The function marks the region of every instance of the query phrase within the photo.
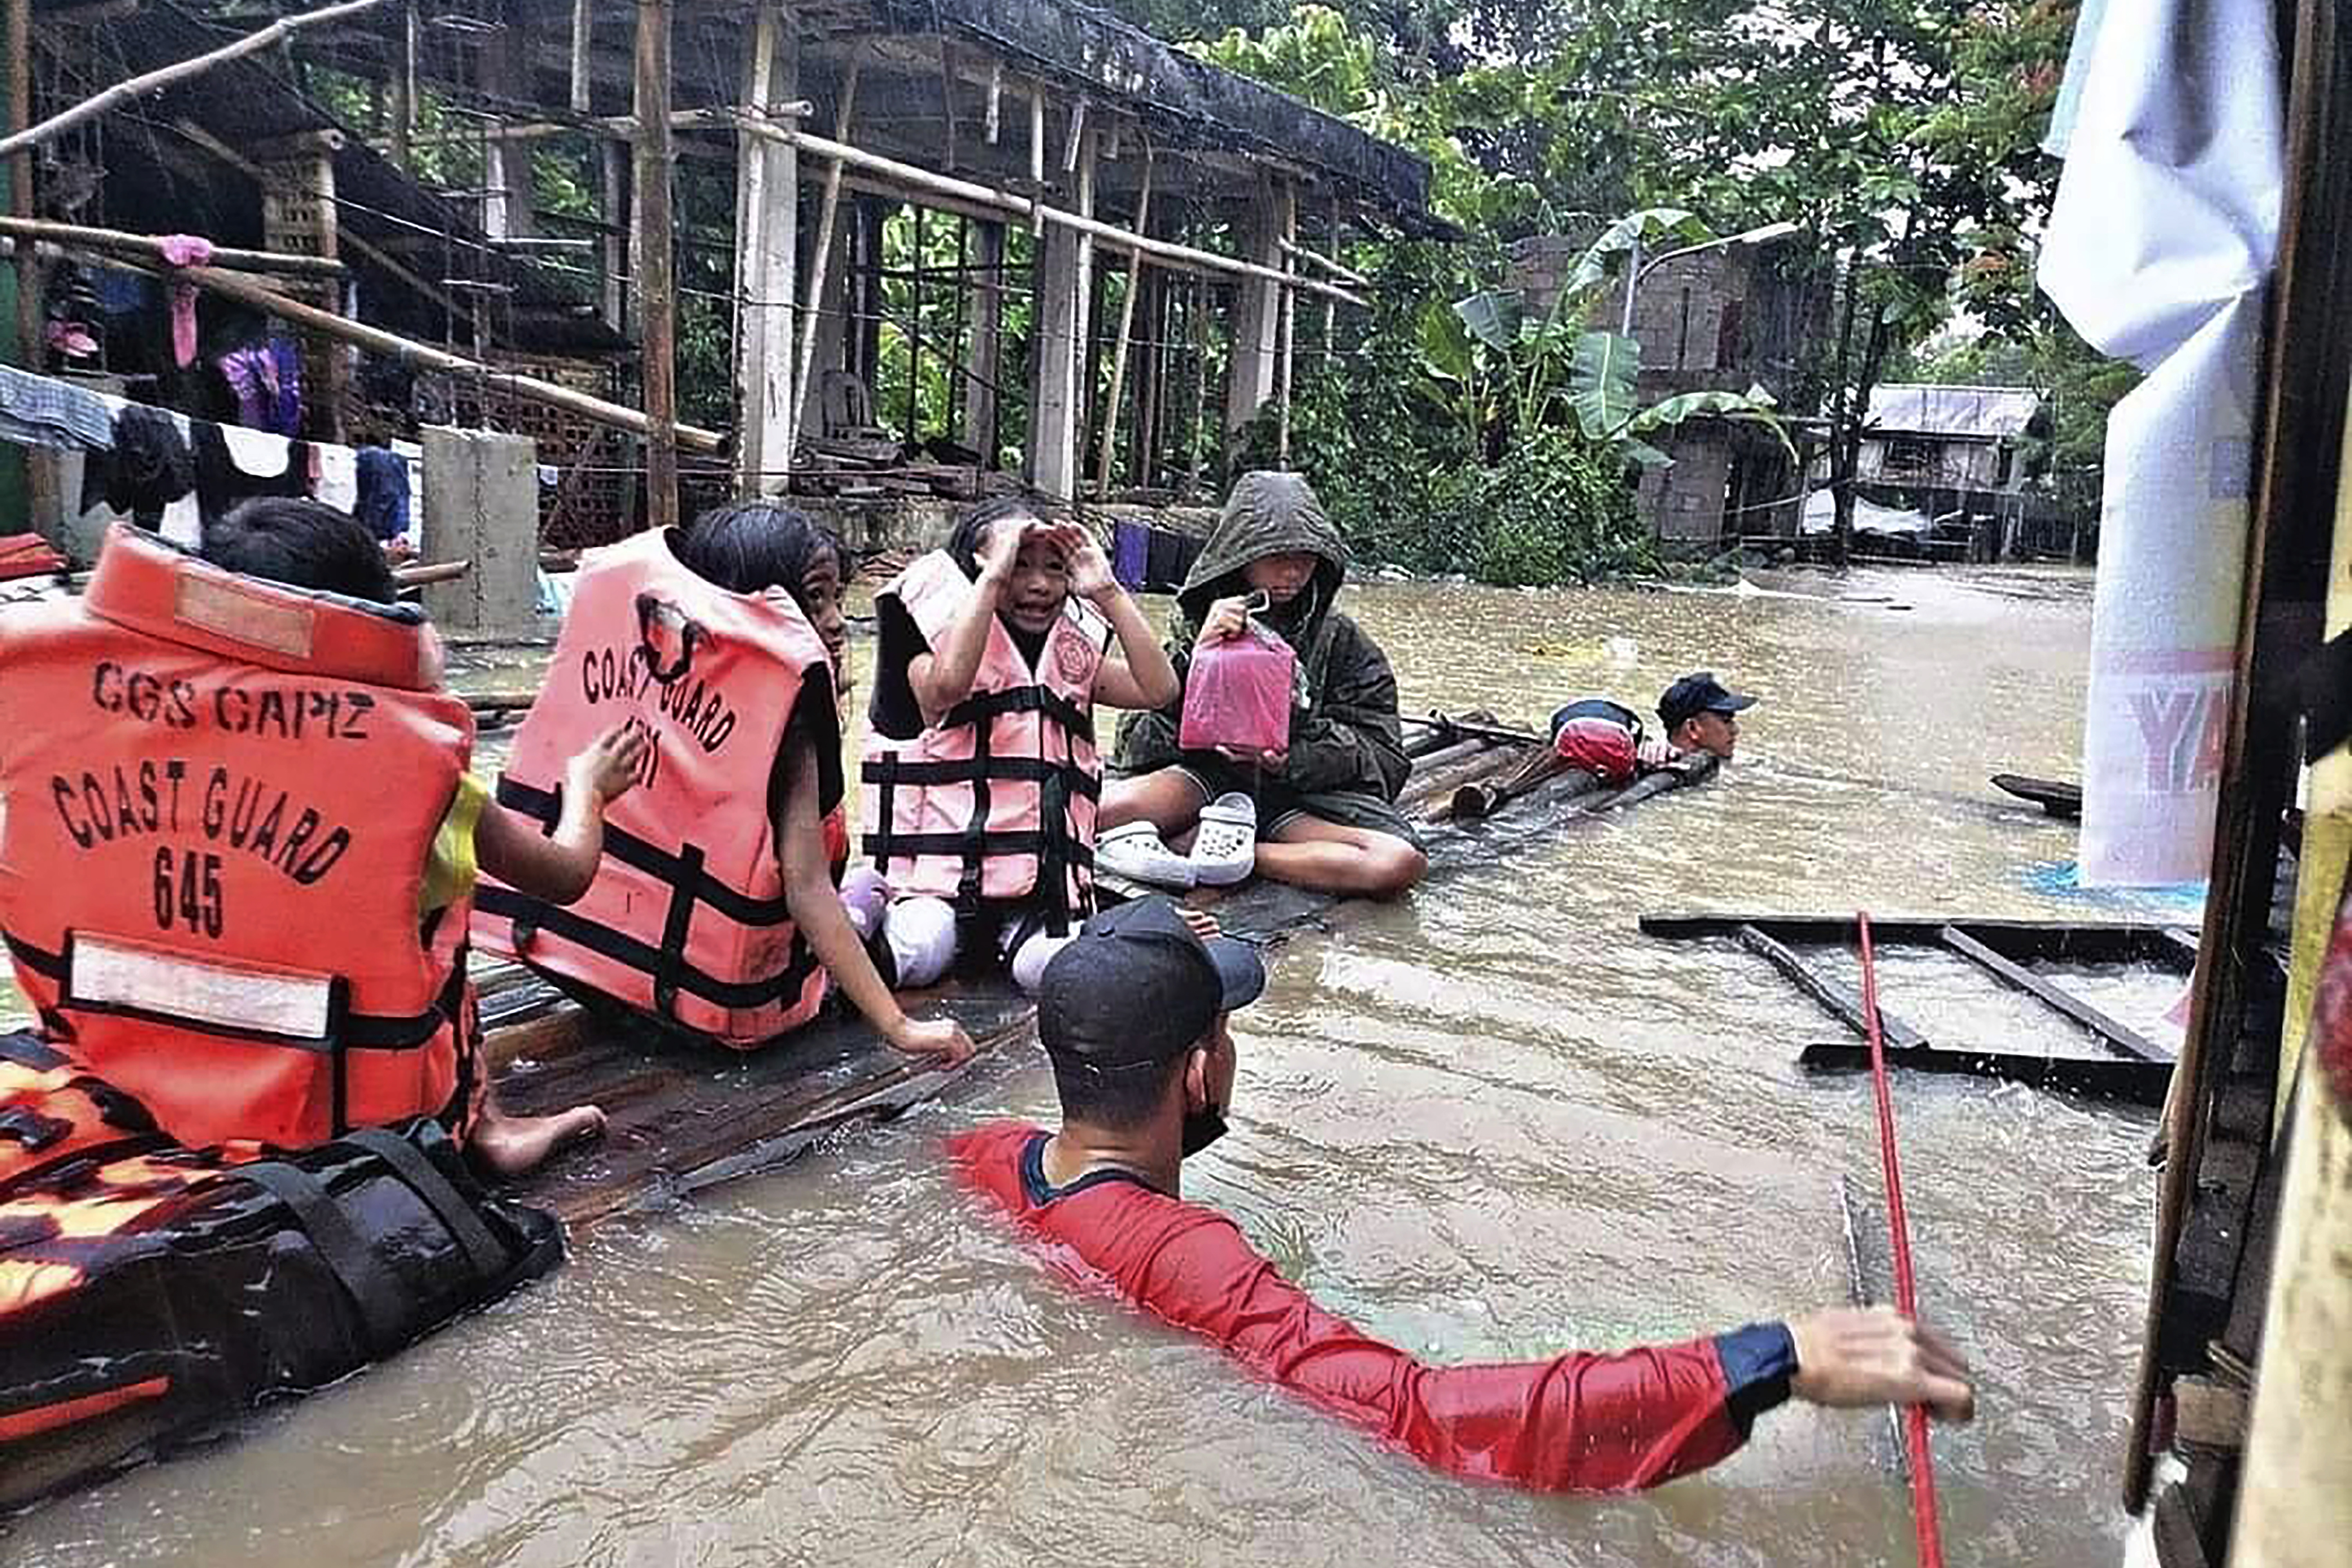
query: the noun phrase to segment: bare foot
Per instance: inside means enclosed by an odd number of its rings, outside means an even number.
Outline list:
[[[530,1172],[558,1152],[572,1144],[601,1135],[606,1124],[605,1113],[597,1105],[581,1105],[553,1115],[535,1117],[511,1116],[489,1109],[478,1121],[467,1147],[490,1172],[502,1176],[516,1176]]]

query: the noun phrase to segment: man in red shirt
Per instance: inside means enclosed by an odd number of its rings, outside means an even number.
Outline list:
[[[1921,1403],[1942,1419],[1968,1420],[1974,1404],[1966,1363],[1934,1333],[1886,1309],[1837,1309],[1676,1344],[1604,1353],[1570,1352],[1542,1362],[1436,1367],[1368,1337],[1286,1281],[1224,1215],[1180,1198],[1181,1160],[1219,1136],[1237,1064],[1225,1016],[1260,994],[1265,973],[1253,949],[1231,939],[1198,937],[1171,903],[1150,898],[1099,913],[1045,969],[1037,996],[1039,1024],[1064,1113],[1061,1131],[1003,1123],[958,1136],[950,1147],[962,1177],[1034,1233],[1064,1246],[1136,1306],[1217,1342],[1246,1366],[1436,1468],[1459,1476],[1507,1481],[1537,1489],[1612,1490],[1650,1487],[1713,1464],[1739,1447],[1756,1416],[1791,1397],[1834,1407]]]

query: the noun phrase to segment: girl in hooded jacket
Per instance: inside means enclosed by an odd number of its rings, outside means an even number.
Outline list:
[[[1336,604],[1348,565],[1345,545],[1301,475],[1268,471],[1245,474],[1236,483],[1218,523],[1180,591],[1167,652],[1181,678],[1202,648],[1242,635],[1253,625],[1283,637],[1297,656],[1288,741],[1283,750],[1185,750],[1180,742],[1182,695],[1122,723],[1112,780],[1102,796],[1098,856],[1105,869],[1139,881],[1177,888],[1239,880],[1254,870],[1274,879],[1349,896],[1392,899],[1417,884],[1427,867],[1417,833],[1393,804],[1411,770],[1402,742],[1395,679],[1383,652]]]

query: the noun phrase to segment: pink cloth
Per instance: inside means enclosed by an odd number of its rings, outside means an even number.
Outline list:
[[[192,283],[173,280],[169,290],[174,365],[184,369],[194,362],[197,348],[196,289]],[[174,268],[208,265],[215,250],[210,241],[197,236],[173,235],[162,237],[160,249],[166,263]]]

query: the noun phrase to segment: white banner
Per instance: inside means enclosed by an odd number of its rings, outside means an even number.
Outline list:
[[[2112,0],[2085,17],[2068,70],[2076,115],[2041,263],[2040,285],[2087,342],[2148,372],[2147,380],[2116,407],[2109,423],[2084,740],[2081,871],[2085,886],[2154,886],[2207,875],[2243,574],[2256,374],[2266,280],[2275,258],[2284,159],[2277,52],[2268,0]]]

